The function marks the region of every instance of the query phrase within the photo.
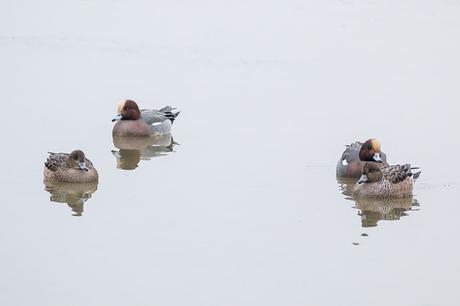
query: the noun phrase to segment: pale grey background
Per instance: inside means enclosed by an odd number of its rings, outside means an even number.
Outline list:
[[[345,305],[458,305],[460,273],[458,155],[459,106],[460,1],[19,1],[0,1],[0,67],[2,150],[0,237],[0,305]],[[364,229],[353,202],[344,198],[335,177],[335,165],[346,143],[378,136],[392,163],[410,162],[424,169],[414,192],[421,208],[398,221],[380,221],[377,227]],[[141,107],[177,106],[183,110],[172,130],[177,143],[176,152],[144,162],[133,172],[118,170],[112,153],[111,119],[121,98],[137,99]],[[76,148],[84,150],[100,172],[99,190],[86,203],[83,217],[73,217],[68,206],[51,202],[42,182],[42,167],[48,151],[70,151]]]

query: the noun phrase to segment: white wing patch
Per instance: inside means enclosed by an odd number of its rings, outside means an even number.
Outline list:
[[[345,166],[349,165],[348,164],[347,160],[345,159],[342,160],[342,165]]]
[[[152,123],[153,126],[157,126],[162,124],[164,122],[156,122]]]

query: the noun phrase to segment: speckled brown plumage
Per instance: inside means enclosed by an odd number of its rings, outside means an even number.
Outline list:
[[[360,197],[375,197],[379,198],[404,197],[412,195],[413,187],[415,180],[420,174],[420,172],[412,173],[410,164],[397,165],[381,168],[371,163],[366,163],[364,167],[362,177],[355,185],[353,189],[353,195]]]
[[[56,153],[48,152],[50,154],[45,163],[44,174],[45,179],[65,182],[84,183],[98,181],[98,174],[91,161],[85,157],[84,153],[80,150],[76,150],[71,153]]]

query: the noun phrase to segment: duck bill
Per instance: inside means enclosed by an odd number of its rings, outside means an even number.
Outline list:
[[[358,182],[358,184],[366,183],[368,180],[367,176],[363,174],[360,178]]]
[[[112,122],[114,122],[122,119],[122,115],[120,113],[116,115],[112,120]]]
[[[382,162],[381,156],[380,153],[375,153],[373,156],[373,160],[377,162]]]
[[[89,170],[86,165],[85,162],[80,162],[79,165],[79,169],[82,170],[87,171]]]

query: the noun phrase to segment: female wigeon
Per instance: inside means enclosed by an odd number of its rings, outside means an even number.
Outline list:
[[[80,150],[75,150],[69,154],[65,153],[55,153],[49,152],[50,155],[45,163],[44,174],[45,179],[63,182],[76,183],[86,183],[98,181],[98,173],[91,162],[91,161],[86,158],[84,153]]]
[[[419,177],[421,172],[412,173],[412,170],[417,168],[411,168],[410,164],[398,165],[384,167],[372,162],[367,162],[364,166],[362,176],[353,188],[353,195],[357,197],[376,198],[400,198],[410,196],[412,195],[413,187],[415,180]]]
[[[132,100],[124,100],[119,104],[117,109],[118,113],[116,117],[112,119],[113,122],[117,121],[113,128],[112,133],[113,136],[138,136],[143,137],[152,135],[156,136],[160,135],[169,134],[171,129],[172,124],[180,112],[174,108],[167,106],[159,110],[147,109],[140,110],[136,102]]]
[[[338,162],[336,168],[336,172],[337,176],[342,177],[351,177],[358,178],[362,175],[363,167],[365,162],[373,162],[378,163],[382,166],[388,166],[386,154],[381,151],[381,145],[377,139],[369,139],[363,143],[360,142],[356,142],[346,146],[346,148]]]

